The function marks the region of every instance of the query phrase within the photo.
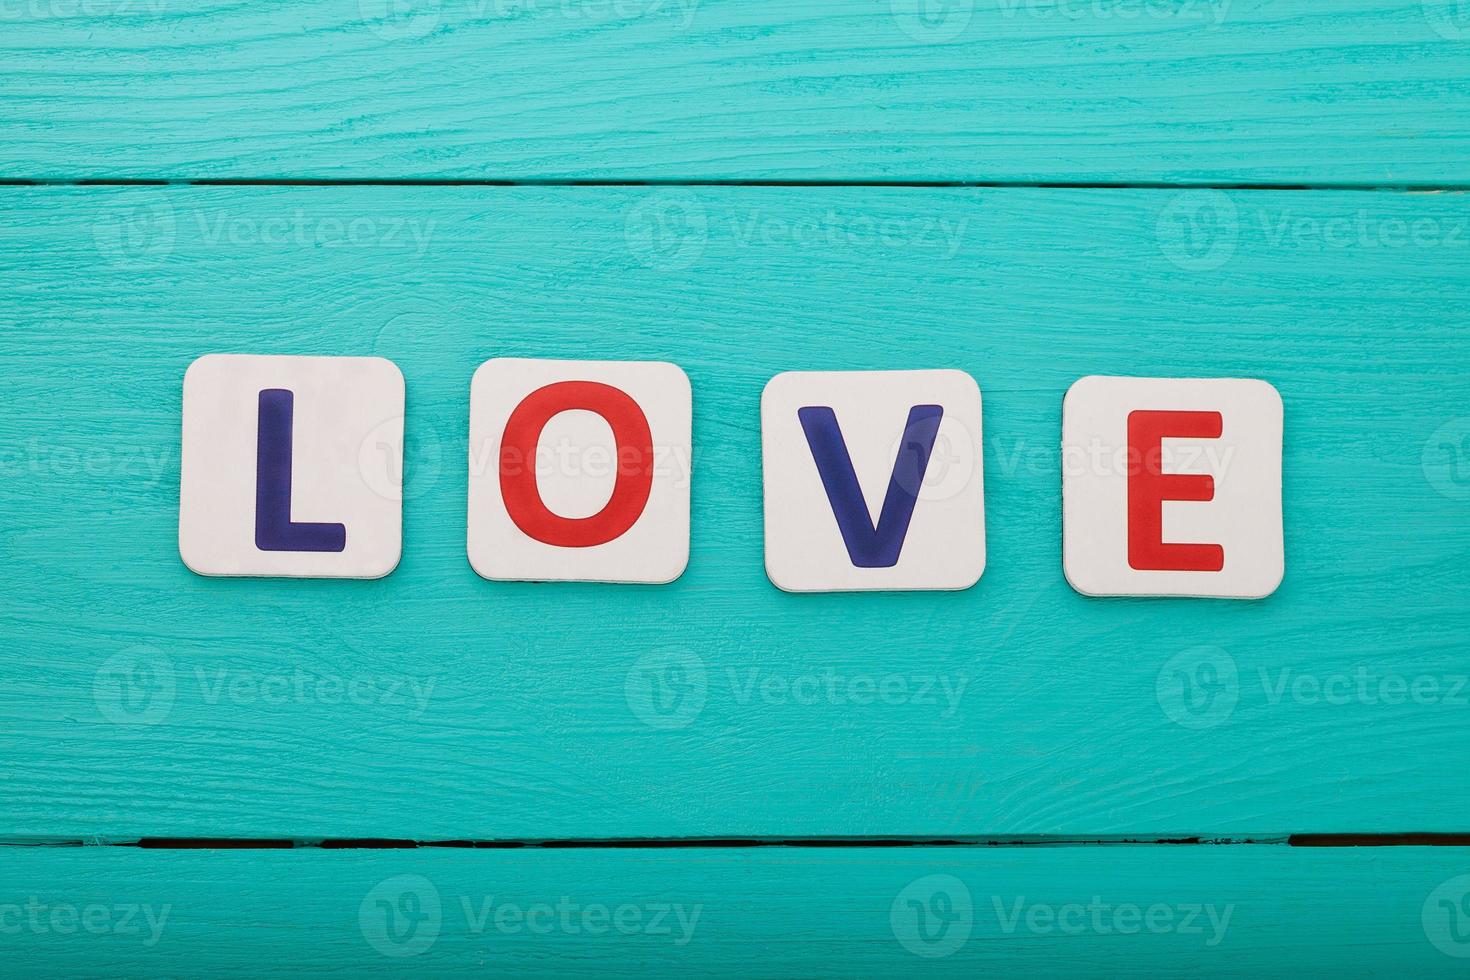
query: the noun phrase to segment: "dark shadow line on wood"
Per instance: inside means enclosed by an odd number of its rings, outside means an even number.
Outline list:
[[[1411,833],[1389,834],[1357,834],[1347,833],[1325,834],[1294,834],[1287,840],[1291,846],[1304,847],[1333,847],[1436,846],[1470,847],[1470,833]]]
[[[639,187],[909,188],[921,189],[968,188],[1094,189],[1111,190],[1144,189],[1168,190],[1275,191],[1341,191],[1422,193],[1470,191],[1470,184],[1386,184],[1355,182],[1292,183],[1236,181],[1179,182],[1163,181],[1094,181],[815,179],[743,179],[687,178],[647,179],[590,178],[498,179],[453,178],[435,179],[304,178],[57,179],[37,178],[0,178],[0,187],[440,187],[634,188]]]
[[[725,836],[659,838],[653,837],[476,839],[421,840],[398,838],[268,838],[156,837],[87,840],[34,838],[0,841],[0,845],[23,846],[102,846],[153,849],[407,849],[430,848],[500,849],[678,849],[701,848],[893,848],[916,847],[1048,847],[1067,846],[1285,844],[1286,836],[1243,838],[1204,837],[1027,835],[1023,836],[951,836],[897,835],[872,837],[842,836],[745,837]]]
[[[594,849],[787,848],[1022,847],[1155,846],[1281,846],[1331,848],[1353,847],[1430,846],[1470,847],[1470,833],[1405,833],[1353,834],[1349,833],[1270,835],[1238,837],[1105,835],[1093,836],[1047,835],[991,836],[769,837],[589,838],[415,840],[398,838],[286,838],[160,837],[109,840],[27,838],[0,842],[0,846],[37,846],[62,847],[103,846],[166,850],[256,850],[295,849],[362,850],[435,848],[446,849]]]

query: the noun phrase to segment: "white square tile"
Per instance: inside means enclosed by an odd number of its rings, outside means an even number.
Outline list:
[[[771,379],[762,395],[762,423],[766,568],[771,581],[785,591],[958,590],[972,587],[984,572],[985,556],[981,393],[974,379],[957,369],[912,371],[786,372]]]
[[[210,354],[193,361],[184,377],[179,540],[181,559],[200,575],[377,579],[390,573],[400,561],[402,540],[401,489],[405,383],[397,366],[382,358]]]
[[[1265,381],[1245,379],[1166,379],[1092,376],[1077,380],[1063,400],[1063,466],[1064,573],[1075,590],[1090,596],[1179,596],[1261,598],[1273,593],[1283,578],[1282,479],[1283,404],[1277,390]]]
[[[491,580],[566,581],[666,584],[682,575],[689,557],[692,394],[686,373],[671,363],[501,358],[487,361],[475,372],[471,387],[468,534],[467,551],[475,572]]]

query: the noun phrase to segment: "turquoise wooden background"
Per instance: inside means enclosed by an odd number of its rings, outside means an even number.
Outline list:
[[[40,1],[0,7],[0,504],[0,844],[0,942],[28,974],[240,973],[269,958],[283,969],[839,976],[987,970],[1100,974],[1462,972],[1470,947],[1470,864],[1462,847],[1291,848],[1293,836],[1466,832],[1470,785],[1458,760],[1470,723],[1470,340],[1470,10],[1438,0],[984,0],[794,3],[673,0],[274,4]],[[378,582],[209,580],[188,574],[176,553],[180,381],[187,363],[204,351],[383,354],[407,376],[409,457],[403,564]],[[672,359],[691,375],[695,404],[692,560],[684,578],[662,588],[487,583],[463,558],[468,378],[483,359],[508,355]],[[977,588],[960,594],[787,596],[768,583],[762,567],[758,394],[779,370],[937,366],[967,369],[984,390],[989,568]],[[1286,581],[1267,601],[1088,600],[1066,587],[1060,562],[1060,401],[1070,382],[1089,373],[1261,376],[1286,401]],[[293,851],[47,846],[143,839],[297,842]],[[513,912],[561,900],[626,918],[626,930],[561,917],[544,933]],[[495,843],[497,849],[322,849],[342,838]],[[1116,909],[1166,910],[1131,930]],[[843,847],[733,847],[791,839]],[[675,837],[702,847],[616,847]]]

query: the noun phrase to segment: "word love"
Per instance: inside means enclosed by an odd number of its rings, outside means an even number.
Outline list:
[[[669,583],[684,573],[690,551],[691,386],[683,370],[670,363],[493,359],[476,370],[470,391],[467,553],[475,572],[491,580]],[[188,568],[203,575],[374,578],[390,574],[401,557],[405,385],[397,366],[382,358],[207,355],[192,363],[184,378],[179,552]],[[967,589],[980,579],[986,563],[981,390],[972,377],[958,370],[781,373],[766,384],[761,403],[766,570],[773,584],[790,592]],[[1281,480],[1283,407],[1275,388],[1258,380],[1086,377],[1073,384],[1062,404],[1063,565],[1067,580],[1082,594],[1262,598],[1274,592],[1283,575]]]

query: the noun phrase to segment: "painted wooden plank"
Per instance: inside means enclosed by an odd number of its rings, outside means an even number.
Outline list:
[[[1470,20],[1459,0],[620,0],[302,0],[264,5],[208,0],[179,8],[159,0],[13,0],[1,11],[0,178],[252,178],[735,179],[1438,184],[1470,182],[1470,85],[1464,71]]]
[[[1466,482],[1470,199],[1463,195],[1304,192],[474,188],[22,188],[6,190],[0,231],[3,506],[0,835],[281,835],[446,838],[833,834],[1253,834],[1304,831],[1462,830],[1470,789],[1452,765],[1466,725],[1463,640],[1470,625],[1470,488]],[[386,355],[407,377],[409,468],[402,565],[375,582],[204,580],[183,568],[176,549],[181,376],[194,356],[219,351]],[[484,582],[465,555],[467,397],[473,369],[492,355],[672,359],[692,378],[695,408],[692,559],[684,577],[665,588]],[[984,389],[988,568],[977,588],[956,594],[784,595],[762,572],[759,394],[780,370],[959,367]],[[1265,378],[1285,401],[1286,581],[1261,603],[1084,599],[1065,584],[1060,560],[1060,411],[1066,387],[1088,373]]]
[[[247,962],[255,971],[357,975],[388,969],[432,976],[486,968],[509,974],[572,977],[691,975],[791,977],[934,975],[963,977],[994,969],[1007,975],[1256,977],[1298,973],[1339,976],[1462,976],[1470,945],[1470,917],[1461,908],[1470,889],[1463,850],[1444,848],[1316,850],[1206,846],[1147,847],[680,850],[620,851],[159,852],[120,848],[12,848],[0,868],[0,924],[10,968],[25,976],[235,976]]]

